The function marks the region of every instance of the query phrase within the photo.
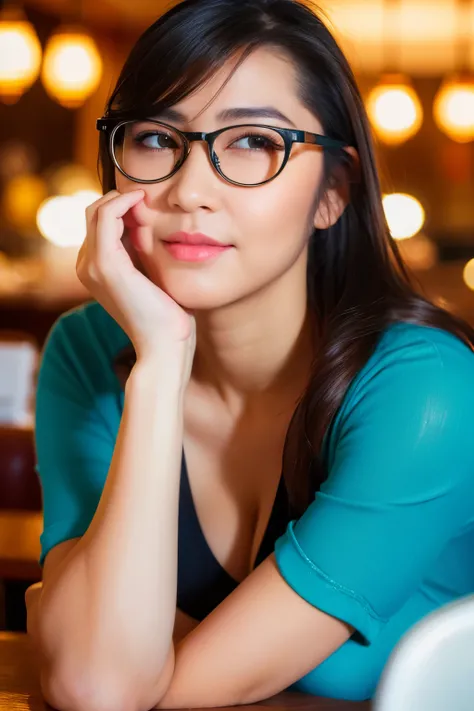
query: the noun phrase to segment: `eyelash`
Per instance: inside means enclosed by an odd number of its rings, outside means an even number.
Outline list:
[[[254,137],[263,139],[268,147],[270,147],[276,150],[284,150],[284,146],[280,146],[267,137],[261,134],[248,132],[236,138],[234,142],[240,141],[246,138],[250,138]],[[143,132],[134,137],[134,140],[137,144],[142,145],[144,140],[152,136],[165,136],[168,134],[156,132]],[[262,149],[253,148],[255,149],[250,148],[250,150],[258,151]],[[156,148],[158,149],[149,149],[152,150],[164,150],[163,149]]]

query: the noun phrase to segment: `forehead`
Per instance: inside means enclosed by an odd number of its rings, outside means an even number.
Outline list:
[[[198,88],[196,92],[174,106],[190,120],[200,117],[208,119],[217,114],[223,108],[245,106],[273,106],[289,117],[301,118],[304,113],[309,113],[298,99],[296,69],[292,61],[281,52],[267,48],[260,48],[251,53],[236,69],[240,55],[230,60],[203,85]]]

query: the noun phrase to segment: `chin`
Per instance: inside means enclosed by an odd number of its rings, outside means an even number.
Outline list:
[[[210,311],[223,308],[233,301],[229,294],[224,294],[224,290],[215,288],[211,290],[205,290],[201,288],[196,284],[189,284],[186,286],[182,283],[180,284],[161,286],[162,289],[181,307],[189,311]]]

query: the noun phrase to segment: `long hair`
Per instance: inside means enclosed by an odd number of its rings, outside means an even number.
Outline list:
[[[323,440],[351,382],[373,353],[384,330],[392,323],[403,322],[445,329],[474,349],[474,330],[465,322],[424,298],[414,286],[388,228],[383,208],[379,177],[368,119],[352,70],[337,43],[319,15],[300,0],[185,0],[170,9],[142,34],[130,53],[107,105],[107,115],[135,118],[154,114],[185,99],[236,54],[242,52],[238,65],[254,50],[261,47],[275,48],[291,58],[297,70],[299,99],[321,122],[325,134],[356,148],[359,158],[357,169],[347,151],[325,151],[321,200],[329,187],[341,180],[350,185],[350,202],[336,225],[326,230],[315,230],[310,239],[307,277],[308,303],[315,319],[317,335],[316,354],[307,386],[295,409],[286,437],[282,466],[292,516],[300,516],[328,475],[322,451]],[[114,167],[108,152],[107,136],[101,135],[99,162],[104,193],[115,188]]]

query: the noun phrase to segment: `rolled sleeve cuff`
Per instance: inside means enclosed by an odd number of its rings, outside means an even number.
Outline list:
[[[285,533],[275,543],[275,557],[280,573],[293,590],[310,604],[324,612],[351,625],[362,636],[362,643],[367,645],[374,641],[388,620],[380,617],[372,608],[367,600],[356,592],[332,579],[321,570],[313,561],[308,558],[298,542],[294,532],[294,525],[295,521],[291,521]]]
[[[40,567],[43,568],[45,559],[50,550],[61,543],[76,538],[81,538],[88,529],[90,523],[89,519],[70,523],[69,521],[55,523],[44,528],[43,532],[40,537],[41,549],[39,563]]]

